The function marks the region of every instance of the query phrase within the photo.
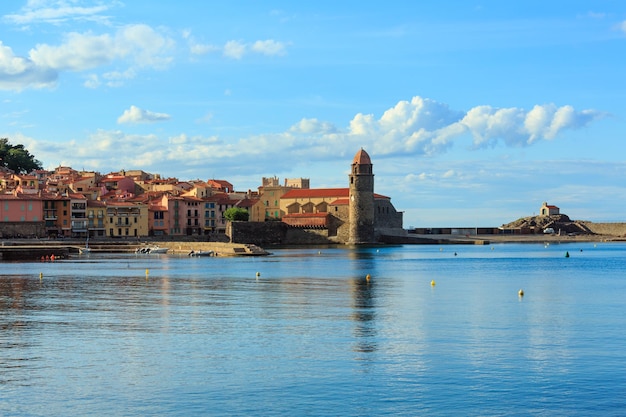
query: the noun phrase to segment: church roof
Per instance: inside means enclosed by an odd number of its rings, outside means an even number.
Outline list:
[[[306,199],[315,198],[334,198],[338,200],[349,198],[349,188],[318,188],[316,189],[292,189],[281,196],[281,200],[295,199],[302,198]],[[389,199],[389,197],[375,193],[373,195],[375,199]]]
[[[366,165],[364,164],[371,165],[372,163],[370,157],[367,152],[363,149],[361,148],[356,154],[353,160],[353,164]]]

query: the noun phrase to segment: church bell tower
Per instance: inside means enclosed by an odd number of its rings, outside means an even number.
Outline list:
[[[360,244],[373,243],[375,238],[374,229],[374,181],[373,166],[370,158],[365,150],[360,149],[356,154],[353,160],[349,177],[349,244]]]

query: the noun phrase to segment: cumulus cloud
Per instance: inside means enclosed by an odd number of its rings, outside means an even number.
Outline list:
[[[417,96],[408,101],[401,101],[386,111],[378,120],[372,115],[357,114],[349,123],[348,136],[352,137],[351,143],[356,139],[371,142],[370,149],[379,154],[393,154],[406,153],[432,155],[444,152],[454,144],[455,139],[469,134],[473,139],[473,148],[493,147],[499,143],[514,147],[529,145],[539,140],[552,140],[565,130],[584,127],[594,120],[604,117],[604,113],[593,110],[577,111],[570,105],[559,107],[553,104],[537,105],[529,111],[519,108],[496,108],[485,105],[473,107],[465,112],[452,110],[445,104]]]
[[[19,91],[27,87],[41,88],[54,85],[58,77],[58,73],[53,69],[39,66],[30,59],[23,57],[16,56],[11,48],[4,45],[0,40],[0,89]]]
[[[454,110],[443,103],[417,96],[409,100],[400,101],[377,117],[371,114],[358,113],[342,128],[331,123],[313,118],[303,118],[283,132],[264,133],[236,139],[218,137],[190,136],[183,132],[169,137],[132,135],[119,131],[100,131],[90,137],[88,146],[67,145],[66,149],[55,148],[48,153],[36,154],[40,160],[54,160],[59,153],[72,155],[81,166],[94,158],[100,158],[98,168],[108,160],[109,167],[134,166],[153,172],[169,172],[181,175],[210,167],[213,173],[220,172],[224,175],[264,175],[268,172],[287,172],[300,165],[350,159],[358,148],[363,147],[375,158],[399,157],[401,161],[423,155],[435,156],[443,153],[460,141],[474,140],[472,150],[476,152],[485,147],[498,145],[511,147],[530,146],[541,141],[555,140],[569,130],[587,126],[605,114],[594,110],[576,110],[571,106],[537,105],[528,110],[515,107],[497,108],[481,105],[462,111]],[[151,112],[132,105],[118,120],[120,124],[164,121],[170,118],[169,114]],[[415,174],[414,179],[424,181],[436,178],[460,180],[468,175],[461,170],[448,166],[436,175],[431,173]]]
[[[102,76],[108,80],[107,85],[112,87],[122,85],[123,81],[135,77],[137,69],[147,68],[164,69],[172,60],[170,53],[174,45],[174,41],[146,25],[138,24],[121,27],[115,34],[95,34],[90,32],[82,33],[74,32],[66,34],[62,43],[58,45],[39,44],[30,50],[27,57],[16,56],[11,48],[0,43],[0,88],[19,91],[29,87],[36,88],[54,86],[61,72],[66,71],[78,72],[95,69],[119,62],[128,66],[126,70],[106,73]],[[91,74],[85,84],[86,87],[95,88],[100,85],[97,74]]]
[[[123,26],[113,35],[107,34],[79,33],[73,32],[66,35],[63,43],[56,46],[45,44],[39,44],[29,52],[29,57],[37,66],[56,70],[81,71],[109,64],[118,59],[125,59],[130,61],[132,65],[139,67],[163,67],[173,60],[168,54],[173,45],[173,40],[163,36],[147,25],[141,24]]]
[[[496,145],[501,139],[507,146],[524,146],[529,145],[539,140],[552,140],[560,133],[567,129],[575,129],[583,127],[594,120],[607,116],[603,112],[592,110],[577,111],[570,105],[559,107],[553,104],[544,105],[536,105],[529,111],[519,108],[511,108],[499,109],[488,106],[478,106],[468,111],[461,121],[463,125],[467,126],[474,139],[474,146],[478,148]]]
[[[128,123],[149,123],[169,120],[171,118],[170,115],[163,113],[157,113],[141,109],[133,105],[129,109],[125,110],[123,114],[119,117],[117,121],[119,124]]]

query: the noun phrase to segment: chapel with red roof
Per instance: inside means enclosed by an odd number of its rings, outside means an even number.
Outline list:
[[[396,210],[389,197],[374,192],[374,180],[373,165],[370,157],[364,149],[360,149],[353,158],[347,188],[293,188],[288,190],[276,200],[280,211],[280,220],[291,227],[311,230],[319,234],[325,234],[328,239],[339,243],[356,244],[376,243],[382,235],[390,233],[395,234],[402,231],[403,213]],[[272,203],[262,193],[259,207],[267,207]],[[271,213],[265,211],[266,218]]]

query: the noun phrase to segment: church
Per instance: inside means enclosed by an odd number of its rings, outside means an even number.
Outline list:
[[[403,213],[396,210],[389,197],[374,192],[374,177],[372,160],[365,150],[360,149],[353,158],[347,188],[334,188],[306,189],[295,188],[288,191],[280,197],[280,211],[282,215],[282,222],[294,228],[308,229],[327,234],[328,239],[339,243],[354,244],[377,243],[382,235],[402,232]]]

